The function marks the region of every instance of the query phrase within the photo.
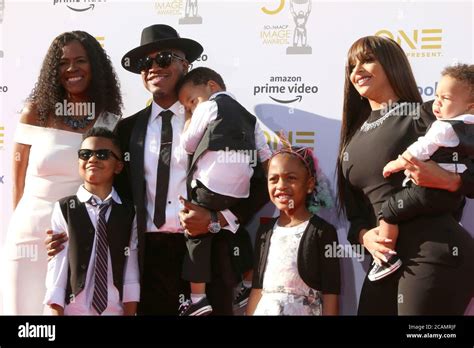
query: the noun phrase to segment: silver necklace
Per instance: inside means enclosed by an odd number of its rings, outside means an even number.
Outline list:
[[[365,121],[363,125],[361,126],[360,130],[363,132],[367,132],[378,127],[383,124],[386,119],[391,116],[392,113],[407,103],[401,103],[396,107],[392,109],[383,116],[377,120],[373,122],[368,123],[370,122]]]
[[[89,116],[85,116],[84,118],[79,118],[72,116],[64,116],[63,119],[64,124],[75,130],[82,129],[86,128],[88,126],[93,122],[94,118]]]

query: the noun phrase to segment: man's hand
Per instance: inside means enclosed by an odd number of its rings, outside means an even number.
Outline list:
[[[137,307],[138,303],[136,302],[125,302],[127,303],[123,303],[124,312],[123,315],[126,316],[135,316],[137,313]]]
[[[179,216],[182,227],[187,231],[189,235],[195,237],[202,234],[208,233],[208,227],[210,223],[211,219],[210,211],[202,207],[192,203],[180,196],[179,198],[184,208],[180,211]]]
[[[44,244],[45,242],[48,257],[48,261],[49,261],[58,253],[62,250],[64,249],[64,247],[63,243],[65,243],[68,239],[68,237],[65,232],[64,232],[57,234],[53,234],[53,230],[47,230],[46,232],[47,236],[45,239]]]

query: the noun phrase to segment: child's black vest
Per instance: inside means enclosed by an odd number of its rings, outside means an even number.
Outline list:
[[[201,140],[198,145],[190,163],[188,175],[188,181],[191,181],[192,175],[196,162],[202,154],[208,150],[213,151],[226,150],[247,151],[256,150],[255,137],[255,131],[256,117],[249,112],[239,103],[231,97],[225,94],[220,94],[213,98],[217,105],[217,118],[209,124]]]
[[[464,164],[472,172],[474,172],[474,124],[468,124],[459,120],[441,120],[444,122],[449,122],[459,139],[459,145],[455,147],[444,147],[440,148],[429,158],[438,163],[451,163]]]
[[[84,203],[80,202],[76,195],[63,198],[59,201],[62,213],[68,225],[69,242],[68,265],[68,281],[66,291],[66,303],[70,303],[73,294],[75,296],[84,289],[93,244],[95,235],[95,229],[90,219]],[[127,258],[133,221],[135,213],[132,203],[121,198],[123,204],[118,204],[113,201],[111,207],[112,209],[107,224],[107,235],[112,264],[113,280],[114,285],[118,289],[121,300],[123,293],[123,284],[124,270]]]
[[[311,288],[330,294],[340,294],[340,266],[337,251],[334,247],[338,245],[337,233],[334,227],[323,219],[313,214],[304,232],[299,245],[297,257],[297,264],[298,272],[302,280]],[[274,226],[278,218],[274,218],[269,223],[261,225],[257,233],[255,251],[255,261],[253,282],[251,287],[260,289],[263,288],[263,280]]]

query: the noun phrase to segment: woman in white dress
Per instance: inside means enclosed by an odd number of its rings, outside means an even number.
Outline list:
[[[47,267],[47,253],[44,245],[45,233],[50,227],[51,215],[54,203],[62,197],[73,194],[81,183],[77,166],[77,151],[82,140],[82,133],[95,126],[105,126],[113,130],[120,118],[122,102],[118,81],[108,56],[94,37],[83,31],[74,31],[61,34],[54,39],[43,62],[38,80],[23,109],[14,139],[13,170],[13,204],[14,210],[8,230],[4,256],[5,274],[3,288],[4,314],[17,315],[36,315],[44,313],[42,302],[45,292],[45,279]]]

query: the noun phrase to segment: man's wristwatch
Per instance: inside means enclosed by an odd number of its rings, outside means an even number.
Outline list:
[[[217,233],[221,230],[221,226],[218,217],[217,212],[210,210],[211,219],[210,223],[208,227],[208,231],[211,233]]]

